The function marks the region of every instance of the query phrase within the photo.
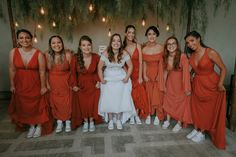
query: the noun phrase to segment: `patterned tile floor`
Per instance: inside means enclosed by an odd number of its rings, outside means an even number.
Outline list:
[[[171,156],[180,157],[236,157],[236,132],[227,131],[227,150],[217,150],[212,144],[208,137],[204,142],[197,144],[185,138],[186,134],[192,129],[183,129],[178,133],[174,133],[169,129],[164,131],[160,126],[148,125],[132,125],[126,124],[122,131],[115,130],[111,131],[107,129],[107,125],[105,124],[97,125],[95,133],[82,133],[81,128],[79,128],[75,131],[68,133],[53,134],[39,138],[27,139],[25,138],[26,132],[23,133],[15,132],[14,127],[10,122],[9,118],[6,112],[8,101],[0,101],[0,157],[75,157],[173,157]],[[174,124],[172,122],[171,129]]]

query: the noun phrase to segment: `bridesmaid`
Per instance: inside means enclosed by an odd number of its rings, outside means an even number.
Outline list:
[[[57,126],[55,132],[58,133],[62,131],[63,125],[64,120],[65,122],[65,132],[70,132],[71,130],[71,123],[70,118],[71,120],[72,104],[71,106],[72,100],[72,93],[69,80],[70,80],[70,66],[72,55],[70,51],[64,49],[64,45],[63,41],[61,37],[56,35],[57,36],[51,36],[49,40],[49,49],[47,53],[46,54],[48,73],[47,86],[50,92],[49,93],[49,100],[52,112],[53,117],[57,120]]]
[[[98,104],[100,92],[99,85],[100,87],[99,78],[97,72],[97,66],[100,58],[97,54],[93,53],[92,52],[92,41],[90,37],[86,36],[82,36],[80,39],[79,43],[78,52],[75,56],[75,71],[77,71],[73,74],[75,78],[77,75],[77,84],[73,88],[74,91],[77,92],[78,103],[76,104],[79,109],[78,111],[72,111],[75,112],[80,113],[80,118],[82,118],[84,122],[83,128],[83,132],[91,132],[95,131],[95,127],[94,122],[99,123],[102,119],[98,115]],[[75,120],[75,124],[79,124],[79,119]]]
[[[205,136],[204,131],[210,134],[213,143],[217,148],[221,149],[225,149],[225,140],[226,104],[226,94],[224,85],[223,85],[226,74],[226,68],[219,54],[213,49],[206,46],[202,43],[201,36],[198,32],[194,31],[188,33],[185,37],[188,52],[191,52],[190,63],[193,69],[194,75],[195,73],[192,83],[192,96],[191,103],[193,122],[195,129],[191,133],[186,136],[194,142],[200,142],[204,140]],[[220,70],[220,74],[215,72],[214,68],[215,64]]]
[[[143,51],[143,76],[145,83],[146,90],[148,98],[149,108],[149,113],[146,119],[145,123],[147,124],[151,124],[151,119],[150,115],[155,113],[156,115],[154,121],[154,125],[159,125],[160,121],[164,119],[163,107],[162,105],[164,85],[163,70],[163,47],[161,44],[157,43],[157,37],[159,36],[159,32],[156,26],[150,26],[146,31],[145,35],[148,39],[148,41],[145,45],[142,51]]]
[[[37,49],[33,47],[32,36],[31,32],[25,29],[17,30],[17,41],[19,45],[19,48],[15,48],[10,51],[9,62],[10,83],[11,85],[10,89],[12,93],[12,98],[8,109],[12,122],[16,124],[19,129],[26,125],[30,126],[28,131],[27,138],[38,137],[42,134],[49,133],[48,129],[41,126],[49,121],[46,100],[44,96],[43,96],[47,91],[45,80],[45,62],[43,54]]]
[[[190,79],[189,62],[187,57],[185,54],[181,53],[179,44],[177,38],[172,36],[167,39],[165,43],[164,50],[164,56],[165,70],[164,75],[165,73],[166,90],[163,101],[163,108],[164,110],[167,114],[167,119],[162,126],[163,129],[167,129],[169,127],[170,123],[170,118],[173,118],[178,121],[177,123],[172,130],[173,132],[177,132],[181,130],[182,126],[182,124],[185,126],[192,123],[192,120],[190,108],[190,98],[191,90]]]
[[[146,92],[142,83],[143,83],[142,72],[142,57],[141,46],[136,41],[135,32],[136,34],[136,28],[132,25],[128,25],[125,30],[125,34],[124,45],[123,43],[124,48],[129,54],[131,56],[131,60],[133,64],[133,69],[132,73],[130,77],[132,82],[132,96],[135,106],[137,114],[135,117],[131,117],[130,120],[130,124],[135,124],[135,122],[138,124],[142,124],[140,119],[139,116],[146,119],[148,112],[148,104]]]

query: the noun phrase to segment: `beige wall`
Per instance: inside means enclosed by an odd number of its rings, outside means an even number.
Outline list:
[[[209,13],[209,22],[208,26],[204,40],[207,45],[217,50],[221,55],[223,59],[226,64],[228,71],[227,78],[225,83],[228,84],[230,76],[233,72],[235,56],[234,48],[233,47],[234,43],[234,38],[236,35],[235,24],[236,26],[236,20],[233,20],[236,13],[236,1],[234,1],[227,16],[224,18],[224,12],[218,12],[217,16],[213,18],[213,13]],[[99,45],[107,45],[109,41],[108,33],[109,25],[101,22],[97,22],[95,23],[90,23],[79,26],[77,31],[74,34],[74,38],[73,42],[68,41],[64,36],[62,36],[66,47],[75,51],[77,50],[79,38],[84,34],[88,35],[92,38],[93,42],[94,51],[97,52]],[[1,47],[0,51],[1,55],[0,60],[0,91],[5,91],[9,90],[8,63],[8,54],[12,46],[11,36],[10,32],[9,23],[5,23],[0,19],[0,33],[1,37],[0,47]],[[141,20],[134,23],[130,23],[135,25],[137,29],[137,38],[140,43],[147,41],[144,35],[145,31],[149,25],[156,25],[156,21],[155,17],[149,17],[145,27],[141,26]],[[38,43],[34,45],[43,51],[47,49],[48,45],[48,38],[55,33],[47,31],[50,30],[44,27],[42,31],[43,31],[43,39],[38,38]],[[168,32],[165,30],[166,22],[159,21],[161,35],[158,39],[162,44],[166,38],[172,34],[172,31]],[[114,23],[109,27],[112,29],[112,33],[116,32],[121,34],[123,37],[124,33],[125,25],[122,21],[116,22],[118,23]],[[178,23],[179,19],[176,19],[176,31],[175,35],[179,38],[182,48],[184,44],[184,40],[185,30],[180,29]],[[34,27],[31,25],[23,26],[32,31]],[[213,5],[209,1],[209,6],[212,6],[207,10],[213,10]]]

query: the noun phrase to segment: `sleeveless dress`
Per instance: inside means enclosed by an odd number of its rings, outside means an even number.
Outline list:
[[[58,120],[62,120],[63,121],[68,120],[71,118],[72,106],[72,92],[70,88],[70,81],[69,83],[70,77],[70,67],[69,63],[66,59],[66,56],[64,59],[64,64],[55,64],[51,67],[53,68],[49,70],[49,82],[51,89],[49,93],[49,100],[53,117]]]
[[[192,91],[191,107],[192,111],[193,123],[198,128],[208,131],[211,137],[213,144],[217,147],[221,149],[225,149],[225,130],[226,124],[225,126],[226,118],[226,93],[224,92],[218,91],[218,83],[220,78],[218,74],[214,71],[214,67],[215,63],[211,61],[208,55],[210,48],[206,48],[204,53],[197,66],[195,63],[195,58],[194,53],[190,59],[190,63],[195,73],[195,76],[192,83]]]
[[[185,92],[191,92],[190,74],[189,67],[189,63],[188,59],[185,54],[182,54],[181,56],[179,65],[179,69],[174,70],[172,66],[169,70],[168,66],[167,64],[168,73],[168,77],[166,83],[166,92],[164,95],[163,103],[163,107],[164,111],[170,115],[170,116],[176,120],[183,122],[185,127],[188,124],[192,124],[192,120],[190,104],[191,96],[187,96],[186,97]]]
[[[121,118],[121,120],[122,124],[126,122],[131,116],[135,116],[136,115],[136,111],[134,105],[131,94],[132,88],[131,80],[129,78],[128,83],[123,83],[122,79],[123,80],[126,76],[126,73],[123,67],[126,61],[130,60],[130,56],[128,55],[124,56],[121,60],[120,63],[113,63],[108,60],[104,55],[101,55],[101,60],[105,62],[106,67],[104,71],[104,79],[106,82],[105,84],[101,84],[101,92],[99,102],[99,115],[100,115],[104,118],[107,123],[108,121],[108,113],[122,113]]]
[[[133,66],[133,70],[131,76],[130,76],[132,83],[132,97],[134,102],[135,108],[140,110],[140,115],[139,115],[141,118],[145,118],[149,115],[149,111],[147,95],[144,86],[144,84],[140,84],[138,83],[139,75],[139,52],[137,47],[136,47],[131,57],[132,62]]]
[[[41,83],[39,71],[39,66],[38,57],[41,52],[38,50],[36,50],[27,65],[24,65],[21,55],[18,48],[16,48],[14,54],[13,59],[13,63],[16,69],[14,80],[15,88],[16,90],[14,95],[13,93],[8,110],[10,116],[13,123],[17,124],[17,129],[24,130],[24,125],[26,124],[31,125],[42,124],[42,135],[46,134],[51,133],[53,129],[52,125],[49,121],[49,107],[45,95],[42,96],[40,93],[41,87]]]
[[[143,54],[143,61],[147,62],[146,63],[146,73],[149,80],[148,82],[145,82],[146,94],[147,92],[149,107],[149,114],[154,114],[156,109],[159,120],[163,120],[164,119],[163,102],[163,94],[164,86],[163,67],[163,53],[159,53],[157,54]]]

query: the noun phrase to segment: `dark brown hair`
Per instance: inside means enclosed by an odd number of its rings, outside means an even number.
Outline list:
[[[133,28],[135,33],[136,31],[136,29],[134,25],[127,25],[125,29],[125,32],[126,34],[129,28]],[[125,35],[124,39],[123,44],[124,49],[127,45],[127,41],[125,40],[127,40]],[[136,37],[133,38],[135,39],[131,42],[136,43]]]
[[[110,39],[109,45],[107,49],[108,54],[108,58],[110,62],[114,62],[115,60],[114,53],[112,49],[112,42],[114,37],[117,36],[119,37],[121,46],[120,46],[117,58],[118,60],[118,64],[122,58],[123,52],[122,40],[120,34],[115,33],[115,34],[112,35]]]
[[[164,56],[163,54],[164,59],[164,63],[166,68],[167,68],[168,62],[169,52],[167,48],[168,43],[167,45],[167,43],[170,39],[174,39],[176,43],[177,47],[176,51],[176,55],[175,55],[173,63],[173,67],[175,70],[179,69],[179,65],[181,56],[181,52],[179,43],[177,38],[173,36],[170,37],[166,39],[168,40],[165,41],[164,48]]]

